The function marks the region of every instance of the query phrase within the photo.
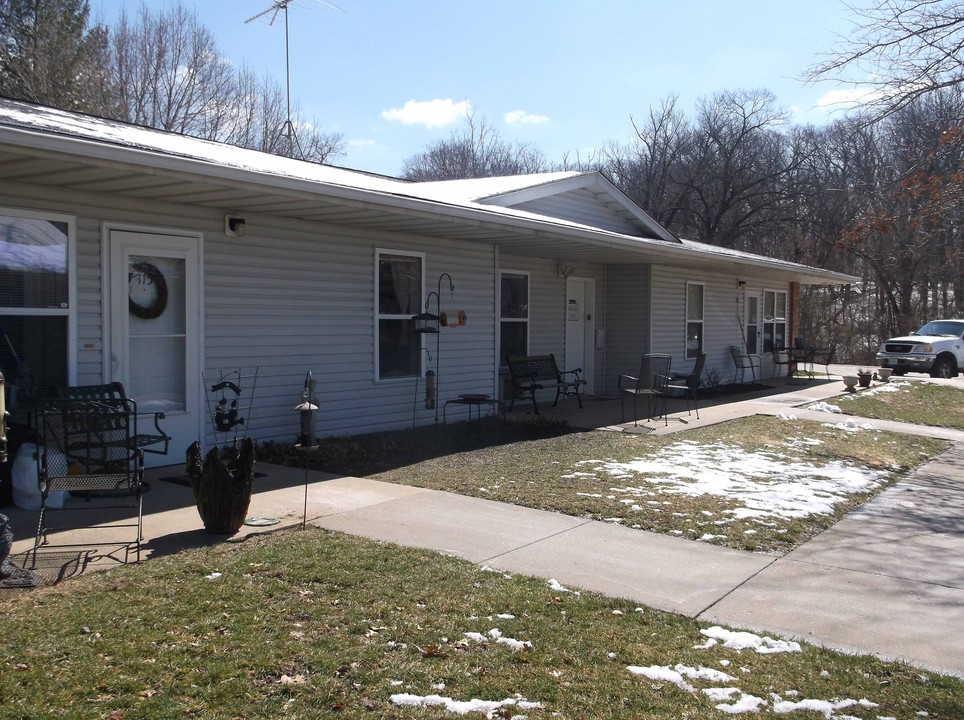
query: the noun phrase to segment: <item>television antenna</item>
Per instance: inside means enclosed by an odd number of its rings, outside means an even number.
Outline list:
[[[338,6],[326,0],[271,0],[271,5],[260,12],[244,21],[247,24],[263,18],[270,14],[269,26],[273,26],[279,12],[284,10],[285,30],[286,94],[286,119],[280,131],[272,141],[283,135],[287,140],[288,156],[304,159],[304,154],[299,142],[291,117],[290,66],[288,9],[290,5],[296,4],[341,10]]]

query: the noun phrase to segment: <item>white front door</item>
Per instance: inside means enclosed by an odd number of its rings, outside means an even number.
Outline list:
[[[200,238],[195,236],[139,232],[111,229],[108,234],[110,277],[110,380],[121,382],[141,413],[165,412],[161,427],[172,437],[168,455],[145,454],[148,467],[183,463],[186,447],[201,437],[200,370]],[[140,416],[139,432],[153,432],[153,418]]]
[[[594,283],[593,279],[569,277],[566,282],[566,327],[565,370],[582,368],[581,378],[587,381],[584,392],[591,395],[593,391],[593,361],[594,309],[593,305],[594,291]]]

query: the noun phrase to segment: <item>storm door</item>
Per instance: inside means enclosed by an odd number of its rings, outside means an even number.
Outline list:
[[[186,448],[200,437],[202,409],[199,395],[201,358],[200,345],[199,237],[111,230],[109,236],[111,290],[110,379],[122,381],[129,396],[136,401],[139,413],[165,412],[162,428],[173,437],[168,456],[146,455],[148,466],[182,463]],[[141,417],[139,423],[150,422],[148,418]],[[151,432],[149,426],[140,432]]]

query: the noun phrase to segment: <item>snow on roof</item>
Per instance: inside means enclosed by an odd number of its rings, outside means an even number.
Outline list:
[[[0,126],[43,136],[67,138],[77,142],[144,152],[206,164],[220,174],[224,168],[252,174],[254,182],[260,175],[262,184],[270,177],[286,178],[305,183],[320,194],[329,189],[340,188],[451,206],[484,213],[493,220],[500,216],[506,221],[534,223],[569,234],[576,233],[588,242],[608,238],[626,249],[668,244],[654,238],[632,236],[560,218],[485,202],[485,199],[582,177],[596,177],[598,173],[560,172],[518,176],[421,183],[289,158],[179,134],[23,102],[0,98]],[[698,254],[730,257],[736,261],[795,272],[802,271],[840,282],[845,276],[791,262],[684,240],[686,249]],[[679,251],[685,246],[674,242]]]
[[[0,120],[5,124],[23,129],[88,140],[134,149],[156,152],[259,173],[269,174],[376,191],[405,194],[412,184],[399,179],[289,158],[180,134],[12,100],[0,99]]]

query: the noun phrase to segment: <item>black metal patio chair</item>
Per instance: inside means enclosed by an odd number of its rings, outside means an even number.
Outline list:
[[[638,376],[620,375],[618,381],[618,387],[620,394],[621,418],[625,422],[624,400],[628,394],[633,398],[633,407],[634,425],[638,425],[637,399],[645,397],[647,402],[647,421],[654,418],[653,410],[662,404],[662,416],[667,425],[666,410],[666,387],[670,379],[670,372],[672,359],[670,355],[664,354],[647,354],[642,357],[640,369]]]
[[[698,393],[707,353],[700,351],[692,371],[688,374],[674,374],[673,379],[665,386],[666,394],[672,396],[676,393],[681,393],[686,403],[687,413],[691,415],[690,404],[691,400],[696,413],[697,420],[699,419],[698,400]]]
[[[38,478],[41,500],[34,550],[34,565],[39,547],[48,545],[51,532],[92,528],[106,532],[115,528],[134,528],[136,533],[132,540],[122,543],[127,554],[134,545],[137,560],[140,561],[143,509],[143,451],[134,442],[137,432],[137,416],[135,404],[128,399],[83,400],[57,398],[41,401],[35,415],[39,437]],[[86,499],[65,506],[57,512],[58,528],[48,526],[48,500],[51,493],[64,491],[80,494]],[[103,546],[106,542],[80,542],[74,533],[56,547]],[[92,523],[80,523],[75,513],[94,510]],[[113,509],[125,509],[122,518]]]

